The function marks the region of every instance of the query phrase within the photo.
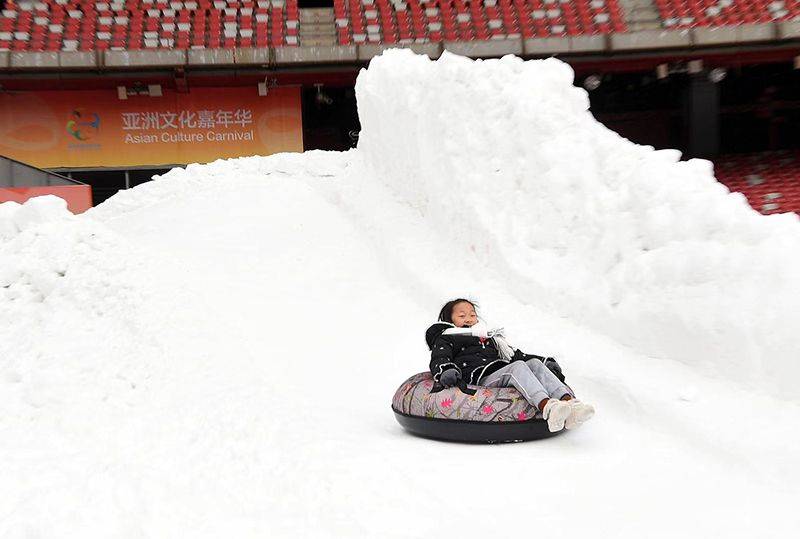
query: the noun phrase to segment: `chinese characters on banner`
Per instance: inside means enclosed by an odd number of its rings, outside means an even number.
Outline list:
[[[177,112],[170,111],[164,112],[122,112],[122,129],[128,131],[176,129],[213,129],[218,126],[226,128],[237,125],[243,127],[253,124],[253,114],[251,109],[239,109],[233,110],[204,110],[194,111],[184,110]]]

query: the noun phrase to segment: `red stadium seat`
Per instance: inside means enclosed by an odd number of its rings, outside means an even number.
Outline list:
[[[800,15],[800,3],[793,0],[714,0],[653,0],[659,11],[664,27],[670,28],[731,25],[788,20]]]
[[[400,42],[419,42],[449,40],[491,39],[511,37],[541,37],[555,35],[576,35],[625,31],[626,27],[616,0],[572,0],[565,2],[534,0],[484,0],[480,2],[459,0],[334,0],[334,10],[340,43],[363,42],[378,32],[367,32],[369,26],[378,24],[384,41],[387,36],[396,36]]]
[[[100,1],[78,0],[43,0],[37,3],[9,0],[0,16],[0,50],[85,50],[156,48],[252,47],[299,45],[300,16],[297,0],[116,0]]]
[[[725,156],[716,160],[715,171],[717,179],[731,190],[743,193],[753,208],[764,214],[791,212],[800,213],[800,151],[780,151],[755,154]]]

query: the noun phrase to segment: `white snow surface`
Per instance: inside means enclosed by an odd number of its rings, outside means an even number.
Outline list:
[[[388,51],[361,73],[356,86],[362,129],[358,150],[253,157],[189,166],[123,192],[77,218],[51,196],[0,208],[0,537],[420,537],[555,536],[598,537],[785,537],[800,525],[794,503],[800,493],[798,354],[800,223],[795,215],[762,217],[715,181],[709,163],[632,144],[595,122],[568,66],[558,61],[468,60],[447,54],[436,62],[401,51]],[[389,406],[393,392],[407,377],[428,367],[423,334],[445,300],[462,295],[475,298],[490,325],[504,325],[512,343],[526,351],[558,356],[572,386],[599,411],[584,428],[541,442],[484,446],[434,442],[408,436],[395,421]]]
[[[475,62],[451,54],[437,63],[420,56],[376,63],[360,76],[356,87],[362,126],[359,147],[372,176],[421,211],[436,229],[448,230],[447,240],[476,249],[475,260],[525,303],[549,307],[653,356],[671,358],[769,390],[776,388],[800,399],[800,333],[800,272],[790,269],[800,267],[800,221],[794,213],[765,218],[750,208],[742,194],[732,194],[714,178],[712,163],[704,160],[679,161],[681,152],[634,145],[593,119],[585,90],[572,86],[573,72],[567,64],[555,59],[529,63],[511,56],[495,62]]]

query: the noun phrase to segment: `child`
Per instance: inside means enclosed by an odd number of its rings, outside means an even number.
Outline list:
[[[593,416],[595,408],[577,400],[569,387],[564,384],[560,369],[553,359],[528,355],[512,348],[504,339],[501,330],[488,331],[486,325],[478,320],[474,304],[468,300],[459,298],[446,303],[440,311],[439,320],[426,331],[426,341],[431,351],[430,369],[435,382],[447,387],[458,385],[459,381],[486,387],[514,387],[533,406],[540,410],[551,432],[576,428]],[[552,364],[551,368],[546,367],[544,361]]]

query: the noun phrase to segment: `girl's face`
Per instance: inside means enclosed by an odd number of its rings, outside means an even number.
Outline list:
[[[478,319],[473,305],[467,302],[460,302],[453,306],[451,317],[452,323],[457,327],[470,327],[477,323]]]

